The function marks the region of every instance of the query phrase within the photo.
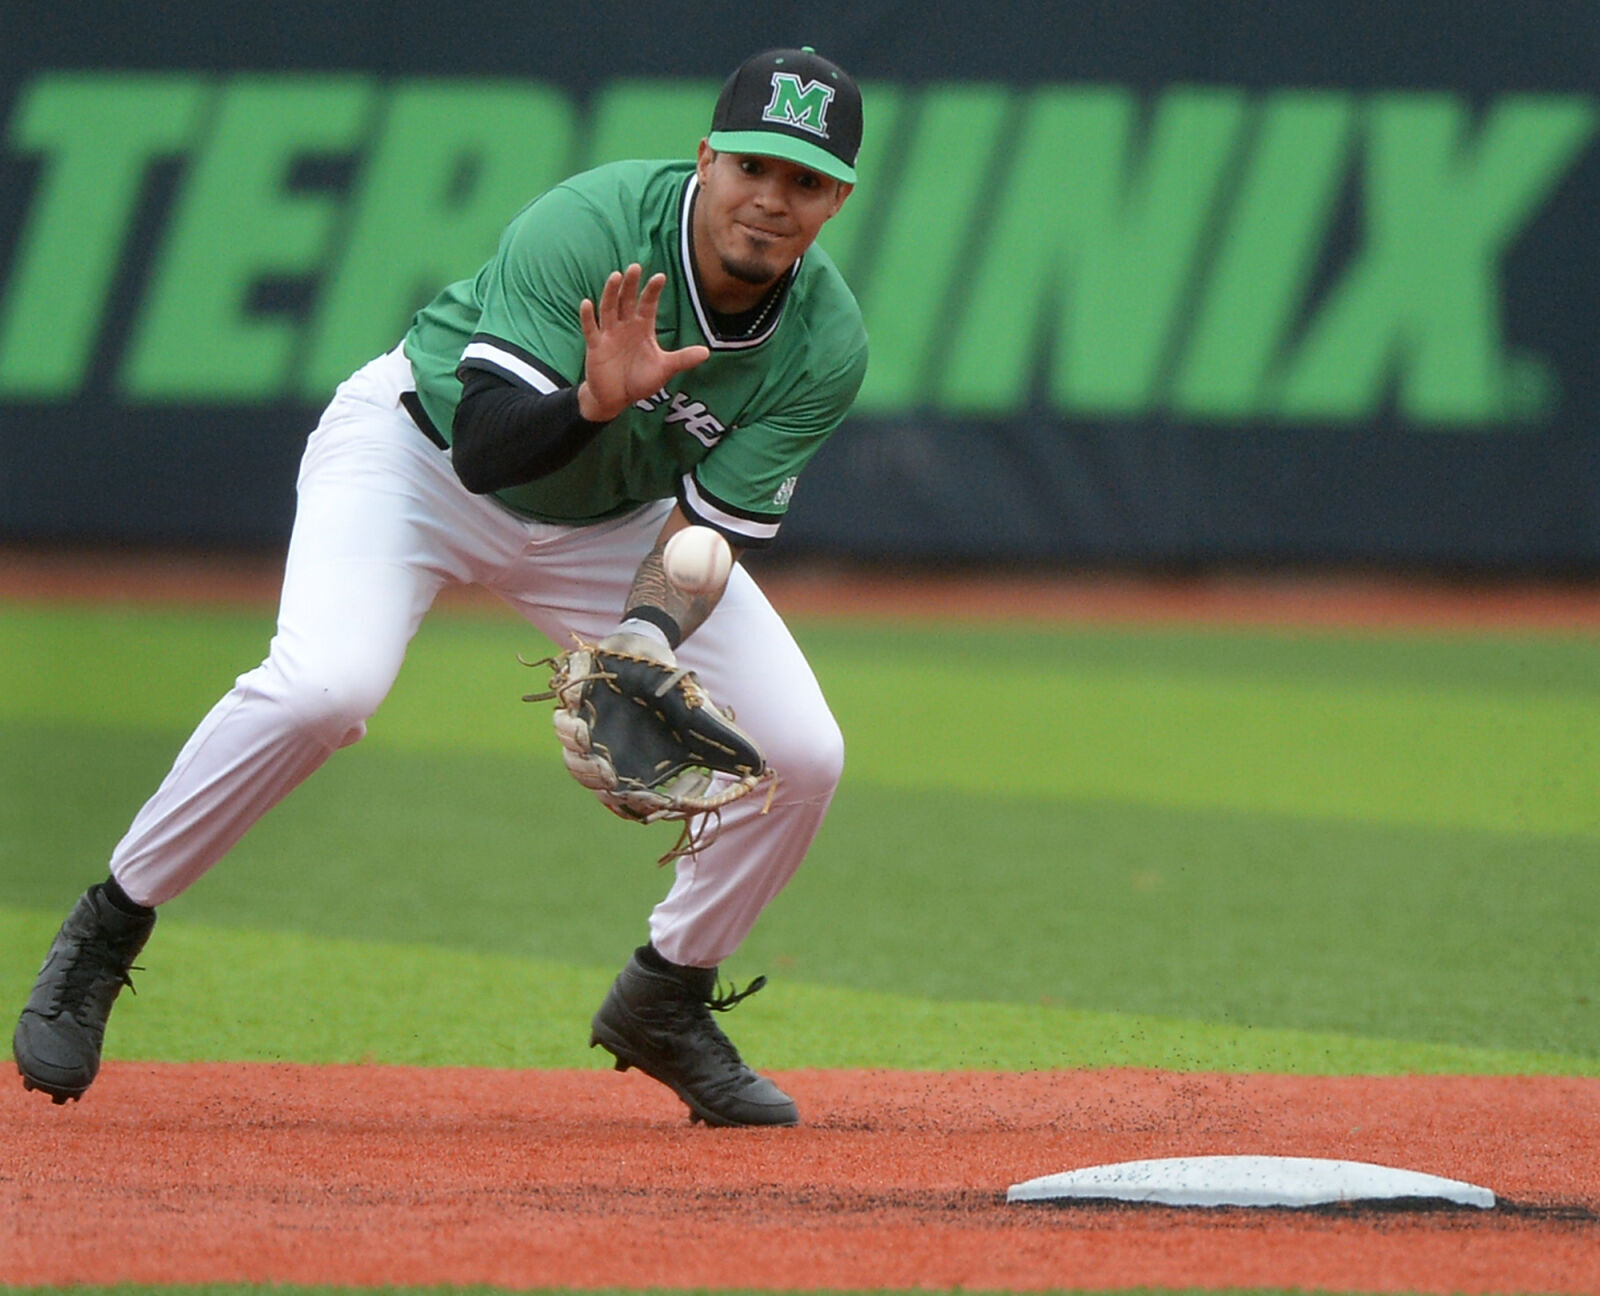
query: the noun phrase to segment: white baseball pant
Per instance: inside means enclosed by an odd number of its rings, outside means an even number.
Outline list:
[[[195,883],[253,824],[337,750],[358,741],[397,677],[407,647],[439,591],[448,584],[477,583],[495,592],[556,644],[602,636],[616,628],[637,567],[673,506],[669,499],[593,527],[556,526],[529,521],[462,487],[446,455],[423,436],[398,403],[413,381],[409,363],[397,347],[341,384],[304,450],[276,630],[264,663],[242,676],[205,717],[113,853],[110,872],[134,901],[157,906]],[[826,813],[843,768],[843,740],[811,669],[782,620],[742,567],[736,566],[717,609],[677,652],[761,745],[781,778],[769,809],[759,794],[726,807],[713,842],[677,862],[673,886],[649,916],[649,936],[664,958],[706,968],[731,955],[800,864]]]

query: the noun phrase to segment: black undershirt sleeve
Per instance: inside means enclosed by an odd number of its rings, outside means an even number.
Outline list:
[[[569,385],[547,395],[515,385],[485,370],[465,366],[460,372],[464,389],[452,423],[452,464],[466,489],[481,494],[527,483],[559,470],[572,460],[605,425],[585,420],[579,412],[577,388]]]

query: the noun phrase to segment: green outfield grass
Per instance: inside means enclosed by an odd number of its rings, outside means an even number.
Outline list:
[[[1470,1071],[1600,1074],[1595,913],[1600,911],[1600,644],[1582,637],[1310,634],[1171,630],[906,629],[816,622],[798,626],[849,737],[847,780],[809,863],[725,971],[739,982],[764,971],[774,984],[739,1011],[738,1039],[765,1066],[1037,1067],[1122,1065],[1314,1072]],[[545,647],[511,619],[454,613],[430,620],[367,741],[337,756],[203,882],[166,908],[134,1000],[118,1008],[110,1055],[548,1066],[601,1065],[585,1047],[587,1017],[668,879],[652,862],[672,833],[612,821],[561,771],[544,711],[516,701],[535,678],[515,660]],[[270,614],[7,605],[0,616],[0,1001],[20,1005],[50,935],[206,707],[265,651]],[[488,1036],[447,1009],[468,998],[501,1027]]]

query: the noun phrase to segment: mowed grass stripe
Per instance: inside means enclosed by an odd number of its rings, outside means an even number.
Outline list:
[[[605,1060],[587,1048],[587,1021],[613,975],[611,970],[425,946],[331,939],[167,921],[142,959],[138,994],[120,1005],[107,1045],[107,1057],[175,1061],[228,1060],[548,1068],[601,1067]],[[1021,1070],[1131,1066],[1184,1070],[1318,1074],[1600,1074],[1600,1060],[1365,1038],[1327,1033],[1242,1028],[1219,1023],[1026,1005],[939,1001],[786,981],[783,991],[753,1001],[739,1013],[740,1048],[766,1068],[848,1067],[944,1070]],[[22,951],[43,950],[59,918],[53,915],[0,907],[0,997],[21,1003],[37,963]]]
[[[947,636],[815,629],[803,634],[849,741],[848,779],[854,784],[1031,799],[1109,799],[1127,803],[1546,835],[1600,836],[1600,806],[1591,772],[1600,768],[1600,691],[1584,686],[1578,663],[1600,666],[1600,649],[1566,640],[1486,641],[1476,656],[1456,640],[1367,643],[1342,635],[1308,638],[1143,634]],[[0,695],[0,717],[186,730],[265,649],[271,623],[255,615],[12,608],[0,622],[0,675],[14,683]],[[424,627],[392,697],[370,725],[369,741],[412,750],[472,750],[526,756],[538,749],[544,717],[516,700],[539,679],[516,660],[548,646],[510,619],[442,618]],[[1180,649],[1195,644],[1196,667],[1185,669]],[[1241,659],[1233,671],[1223,665],[1230,643]]]
[[[1545,834],[1600,835],[1600,803],[1588,773],[1600,767],[1600,706],[1591,698],[1505,698],[1431,690],[1317,686],[1266,681],[1246,683],[1062,671],[1040,678],[1022,666],[996,666],[981,682],[988,700],[979,711],[971,674],[955,667],[870,673],[864,661],[840,672],[831,696],[851,741],[851,777],[884,786],[968,790],[990,795],[1106,799],[1160,806],[1218,809],[1373,822]],[[962,699],[971,720],[941,742],[927,742],[911,761],[894,729],[904,722],[906,699]]]

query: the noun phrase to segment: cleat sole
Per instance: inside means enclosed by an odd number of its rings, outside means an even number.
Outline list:
[[[69,1101],[78,1101],[87,1089],[69,1090],[64,1090],[48,1086],[37,1082],[23,1074],[22,1081],[24,1090],[31,1092],[36,1091],[49,1095],[54,1105],[63,1105]]]
[[[624,1057],[607,1044],[596,1034],[591,1037],[589,1047],[602,1047],[614,1057],[613,1070],[620,1072],[625,1072],[635,1065],[631,1060]]]

